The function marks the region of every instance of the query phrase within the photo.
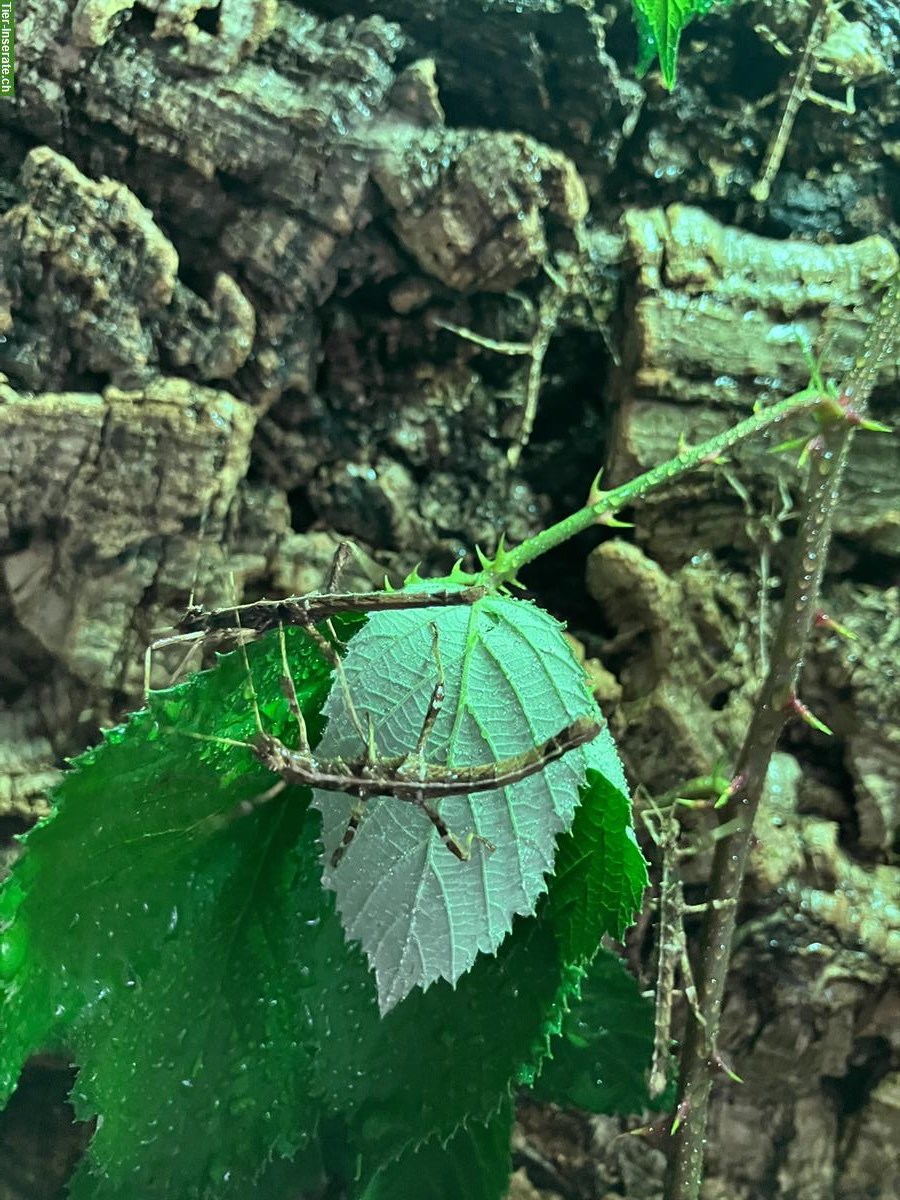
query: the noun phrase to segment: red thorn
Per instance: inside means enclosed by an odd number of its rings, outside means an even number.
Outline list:
[[[684,1097],[679,1103],[675,1111],[675,1115],[669,1132],[674,1135],[682,1124],[686,1123],[689,1117],[691,1109],[691,1103],[689,1098]]]
[[[848,641],[858,641],[858,636],[845,626],[841,624],[821,610],[816,612],[813,621],[814,627],[823,628],[837,634]]]
[[[833,731],[822,721],[800,700],[796,693],[792,694],[785,706],[786,712],[797,716],[812,728],[831,736]]]
[[[717,1050],[710,1060],[710,1066],[715,1069],[725,1074],[728,1078],[734,1082],[743,1083],[743,1080],[727,1062]]]

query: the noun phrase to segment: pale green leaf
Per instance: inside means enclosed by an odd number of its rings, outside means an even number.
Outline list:
[[[587,765],[602,771],[622,793],[627,788],[611,738],[606,730],[589,746],[569,753],[537,774],[506,788],[442,800],[439,811],[457,840],[471,843],[471,859],[463,863],[451,854],[424,812],[390,797],[370,800],[355,838],[337,867],[326,866],[324,880],[334,891],[347,935],[360,942],[375,972],[381,1007],[386,1012],[415,987],[425,987],[441,977],[455,983],[481,953],[493,953],[508,933],[515,915],[532,913],[552,869],[557,837],[571,826]],[[470,607],[375,613],[350,644],[344,664],[350,696],[362,721],[371,716],[381,753],[397,755],[413,750],[438,676],[432,642],[436,628],[447,694],[425,751],[430,762],[458,767],[500,761],[533,749],[580,715],[599,714],[558,622],[531,603],[491,595]],[[318,752],[324,757],[358,756],[360,744],[341,689],[334,687],[326,707],[329,723]],[[314,803],[321,809],[326,863],[343,836],[354,801],[344,796],[315,792]]]

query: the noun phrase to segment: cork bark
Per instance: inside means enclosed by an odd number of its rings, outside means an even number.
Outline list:
[[[144,650],[188,605],[308,590],[321,582],[338,535],[359,543],[358,585],[411,569],[442,573],[474,547],[521,540],[581,503],[599,466],[617,483],[807,382],[806,344],[836,377],[859,342],[900,246],[900,17],[887,0],[845,5],[815,76],[816,89],[837,102],[855,87],[855,114],[804,103],[766,205],[749,195],[779,112],[765,97],[790,83],[790,67],[760,26],[800,53],[807,13],[788,0],[735,0],[688,29],[677,91],[664,93],[655,74],[636,80],[630,5],[561,0],[143,0],[52,0],[17,6],[17,100],[0,108],[0,829],[9,840],[41,814],[63,760],[141,700]],[[829,612],[860,640],[823,634],[810,659],[803,696],[835,734],[791,729],[765,811],[725,1018],[727,1056],[747,1084],[716,1089],[707,1195],[756,1200],[879,1200],[897,1173],[899,916],[900,744],[896,730],[900,505],[895,438],[857,438],[826,591]],[[682,482],[635,512],[628,536],[580,541],[525,576],[536,597],[569,622],[636,782],[661,792],[733,755],[750,710],[791,534],[796,462],[762,441]],[[660,1152],[648,1140],[617,1137],[624,1123],[525,1107],[517,1137],[518,1193],[641,1198],[660,1194]],[[0,1200],[54,1196],[74,1154],[42,1091],[62,1088],[51,1064],[37,1064],[0,1137]],[[898,364],[885,364],[872,415],[897,422]],[[653,928],[642,923],[629,946],[634,965],[648,971]],[[701,817],[686,882],[699,885],[707,853]],[[155,665],[159,684],[178,656]]]

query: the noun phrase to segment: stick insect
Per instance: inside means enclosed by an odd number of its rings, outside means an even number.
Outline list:
[[[276,600],[266,599],[209,611],[198,605],[191,605],[175,626],[176,633],[156,640],[148,646],[145,656],[144,685],[145,695],[150,689],[153,654],[170,645],[189,644],[188,653],[176,669],[173,682],[183,673],[190,658],[199,646],[216,645],[227,642],[251,640],[279,627],[300,626],[308,631],[338,615],[393,610],[411,610],[437,606],[471,605],[487,594],[484,587],[470,587],[461,589],[417,593],[381,591],[356,593],[318,592]]]
[[[665,797],[662,803],[649,799],[650,812],[643,811],[642,816],[648,832],[660,851],[661,865],[658,900],[658,941],[656,989],[656,1015],[653,1052],[648,1080],[648,1093],[653,1100],[662,1095],[668,1085],[673,1004],[676,987],[676,978],[680,974],[683,993],[697,1022],[704,1025],[688,951],[683,919],[687,915],[705,913],[710,903],[686,904],[677,862],[696,850],[679,850],[680,826],[676,814],[676,805],[691,807],[711,805],[727,785],[726,781],[713,778],[704,778],[691,781],[678,790],[678,794]],[[721,825],[713,835],[717,839],[729,830]],[[712,902],[719,907],[736,901],[725,900]],[[692,798],[699,794],[708,796],[706,800]]]
[[[462,862],[471,856],[471,840],[464,846],[450,831],[434,805],[446,797],[501,789],[537,773],[561,756],[595,738],[603,728],[592,716],[579,717],[537,746],[511,757],[483,764],[457,766],[428,763],[424,755],[427,743],[444,701],[444,681],[437,625],[432,625],[432,644],[437,677],[415,747],[411,752],[388,757],[380,754],[370,714],[363,728],[348,692],[344,693],[348,714],[361,739],[361,751],[354,759],[317,759],[310,745],[306,727],[286,658],[283,630],[279,631],[283,666],[282,687],[299,730],[299,749],[293,750],[260,728],[252,748],[256,759],[287,783],[304,784],[321,790],[345,793],[357,799],[344,834],[330,861],[336,867],[354,838],[364,815],[366,802],[374,796],[389,797],[416,805],[428,818],[449,851]],[[339,656],[334,652],[335,668],[342,687],[347,688]]]
[[[500,789],[535,774],[560,757],[596,737],[603,726],[591,716],[580,716],[538,745],[515,756],[482,764],[457,766],[427,762],[425,752],[428,740],[444,701],[444,680],[437,626],[432,624],[432,651],[437,677],[415,747],[406,754],[387,756],[380,753],[371,715],[362,723],[350,694],[330,617],[344,613],[472,604],[486,593],[483,587],[423,593],[312,594],[281,601],[262,601],[207,613],[193,608],[179,624],[179,633],[155,646],[191,639],[235,639],[244,659],[257,728],[256,738],[249,742],[184,731],[187,736],[248,748],[258,762],[280,777],[280,782],[249,804],[249,808],[273,798],[285,785],[298,784],[351,796],[356,800],[344,836],[330,859],[335,868],[353,840],[363,818],[366,802],[375,795],[413,804],[425,814],[450,852],[462,862],[470,858],[472,837],[465,846],[451,833],[435,806],[445,797]],[[314,753],[288,661],[284,631],[286,624],[300,625],[332,665],[343,694],[347,714],[360,739],[360,751],[351,758],[323,759]],[[298,747],[293,749],[264,729],[246,650],[246,640],[274,630],[278,633],[282,668],[281,687],[298,730]],[[328,639],[316,625],[325,622],[334,641]]]
[[[802,52],[789,89],[783,101],[778,126],[767,148],[758,180],[750,189],[751,197],[760,204],[767,201],[788,146],[801,105],[807,100],[847,116],[855,114],[855,85],[891,77],[891,71],[868,27],[863,21],[848,21],[839,11],[843,4],[830,0],[815,0]],[[816,73],[838,76],[845,88],[845,99],[841,101],[831,98],[812,87]],[[791,51],[763,25],[756,25],[753,30],[773,43],[781,54],[790,55]]]

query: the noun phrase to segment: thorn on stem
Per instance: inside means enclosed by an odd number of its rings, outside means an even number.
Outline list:
[[[813,624],[818,628],[826,629],[837,634],[846,640],[851,641],[859,641],[858,636],[851,630],[847,627],[839,623],[829,616],[824,611],[820,610],[815,613]]]
[[[586,500],[586,506],[592,506],[600,502],[605,494],[600,485],[603,473],[602,467],[597,473],[592,482]]]
[[[828,736],[833,736],[833,731],[810,710],[799,698],[796,693],[792,694],[785,707],[787,712],[798,717],[812,728]]]
[[[691,1108],[691,1103],[689,1097],[683,1097],[677,1106],[670,1130],[671,1135],[674,1135],[682,1125],[686,1123],[689,1117]]]
[[[710,1060],[710,1066],[714,1069],[723,1073],[733,1082],[743,1084],[744,1080],[737,1074],[717,1050]]]
[[[634,528],[633,523],[620,521],[613,513],[608,512],[600,515],[596,521],[596,525],[612,528]]]

